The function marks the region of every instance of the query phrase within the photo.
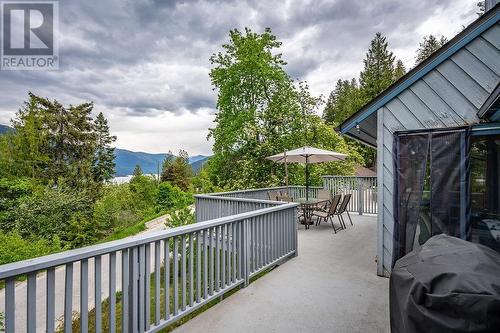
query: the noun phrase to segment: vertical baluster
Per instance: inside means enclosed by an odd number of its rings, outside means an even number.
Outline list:
[[[207,299],[208,293],[208,257],[207,253],[208,241],[207,232],[208,234],[208,229],[203,230],[203,298]]]
[[[284,216],[285,226],[285,252],[287,255],[290,251],[290,226],[289,209],[287,209],[283,211],[280,213]]]
[[[186,236],[184,233],[181,238],[181,272],[182,282],[181,299],[182,301],[181,306],[181,310],[184,311],[186,307],[186,287],[187,289],[186,280]]]
[[[253,270],[257,271],[260,267],[259,264],[260,256],[259,251],[260,253],[259,247],[260,249],[260,222],[261,216],[258,216],[254,218],[255,222],[255,248],[255,269]]]
[[[227,269],[226,286],[231,284],[232,278],[232,249],[233,229],[233,223],[232,223],[228,225],[227,230],[226,246],[228,255],[227,258]]]
[[[220,226],[216,226],[218,227],[215,227],[215,292],[219,291],[220,281]]]
[[[132,331],[135,332],[138,327],[138,285],[137,283],[139,279],[139,258],[138,260],[139,254],[138,247],[132,247],[130,255],[130,266],[131,270],[130,279],[129,283],[130,283],[132,287],[131,289],[130,306],[131,326]]]
[[[248,221],[250,224],[249,232],[251,250],[250,248],[250,269],[248,273],[248,275],[255,271],[255,241],[256,233],[255,231],[256,227],[255,218],[250,218]]]
[[[5,303],[5,333],[14,333],[16,329],[15,326],[15,276],[6,280]]]
[[[273,225],[273,250],[274,248],[273,260],[276,260],[279,256],[279,219],[277,215],[278,214],[272,213]]]
[[[209,294],[212,295],[213,294],[214,282],[214,229],[210,229],[209,234],[209,257],[210,264],[209,262],[210,273],[209,290]]]
[[[95,283],[94,290],[94,297],[95,301],[94,305],[95,311],[95,331],[100,333],[102,330],[102,320],[101,287],[101,256],[96,256],[94,259],[94,279]],[[123,333],[123,328],[122,331]]]
[[[277,212],[275,213],[280,217],[281,225],[281,256],[285,255],[286,250],[285,249],[285,218],[282,213],[282,211]]]
[[[170,238],[169,240],[168,238],[164,240],[164,277],[165,299],[164,306],[165,308],[165,318],[168,320],[170,317],[170,261]]]
[[[116,252],[112,252],[109,256],[109,332],[116,332]]]
[[[139,309],[138,313],[139,317],[138,318],[138,322],[139,332],[144,332],[145,320],[145,280],[145,245],[141,245],[139,248],[139,272],[138,295],[138,301]]]
[[[267,221],[268,214],[267,214],[263,216],[263,265],[266,266],[268,262],[268,219]]]
[[[174,237],[173,261],[173,314],[175,317],[178,313],[178,295],[179,291],[178,280],[179,273],[178,260],[178,237]]]
[[[151,285],[151,246],[148,242],[145,246],[145,302],[145,329],[147,332],[150,328],[150,322],[151,316],[150,312],[151,304],[151,288],[150,283]]]
[[[155,278],[155,289],[154,287],[155,295],[155,325],[159,325],[161,317],[160,312],[160,282],[161,276],[160,278],[161,262],[161,243],[160,241],[156,241],[154,246],[155,248],[155,262],[154,266],[155,270],[154,274]]]
[[[242,278],[242,270],[243,266],[242,261],[242,252],[243,254],[242,247],[243,249],[242,243],[243,245],[242,239],[243,241],[242,233],[242,229],[243,221],[239,221],[237,225],[237,232],[236,236],[238,240],[237,241],[237,250],[238,254],[237,261],[237,278],[240,279]]]
[[[83,259],[80,263],[80,322],[81,332],[88,332],[88,259]]]
[[[193,246],[194,244],[193,239],[195,235],[195,233],[191,233],[189,236],[189,270],[188,268],[189,274],[189,306],[193,306],[194,298],[194,271],[193,273],[194,265],[194,250]]]
[[[65,289],[64,312],[64,332],[71,332],[72,328],[72,311],[73,279],[73,263],[68,263],[65,267]]]
[[[130,275],[129,266],[129,250],[125,249],[121,251],[122,261],[122,300],[121,298],[122,306],[121,329],[122,333],[128,333],[129,319],[129,273]],[[96,313],[96,320],[101,321],[101,311],[99,307],[99,317],[97,317],[97,310]],[[100,285],[99,287],[99,302],[100,300]],[[100,256],[99,258],[99,268],[100,266]],[[96,300],[97,298],[97,289],[96,291]],[[99,277],[100,275],[100,267],[99,269]],[[97,277],[97,271],[96,274]]]
[[[36,333],[36,272],[28,273],[27,290],[27,333]]]
[[[259,219],[259,231],[260,229],[259,238],[259,268],[265,267],[264,266],[264,259],[265,243],[264,238],[265,240],[264,221],[265,215],[261,215]]]
[[[282,244],[283,255],[286,255],[287,251],[287,225],[286,216],[284,213],[287,211],[281,211],[277,213],[281,216],[282,222],[282,234],[283,246]]]
[[[237,232],[236,225],[237,227],[237,222],[233,223],[232,224],[232,270],[233,268],[232,277],[232,282],[235,283],[236,279],[236,272],[237,268],[236,264],[237,256],[236,247],[237,239],[236,241],[237,236]]]
[[[199,231],[196,234],[196,244],[197,248],[196,263],[196,302],[200,303],[201,299],[201,283],[202,279],[201,274],[201,250],[202,240],[201,236],[203,232]]]
[[[47,268],[46,285],[46,296],[47,294],[46,303],[46,333],[50,333],[54,332],[55,328],[55,268]],[[13,299],[7,298],[7,293],[5,298],[14,301]]]
[[[224,224],[221,228],[221,246],[222,250],[221,257],[221,280],[220,284],[222,289],[225,288],[226,282],[226,260],[227,248],[226,244],[227,224]]]

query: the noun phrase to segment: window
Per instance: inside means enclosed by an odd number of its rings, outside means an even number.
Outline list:
[[[493,135],[478,135],[472,137],[471,152],[471,211],[472,229],[470,237],[470,241],[486,245],[493,249],[500,252],[500,198],[499,194],[500,184],[500,134]]]

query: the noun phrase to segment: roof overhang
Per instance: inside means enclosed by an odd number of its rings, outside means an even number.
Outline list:
[[[490,96],[485,102],[478,112],[478,116],[483,119],[487,119],[494,122],[500,121],[500,83],[497,86]]]
[[[472,23],[465,29],[424,61],[398,80],[384,91],[337,127],[337,129],[340,133],[356,139],[371,146],[376,146],[377,131],[370,130],[374,120],[376,125],[377,111],[382,107],[428,73],[465,46],[485,31],[497,23],[500,19],[500,4],[497,5]],[[371,122],[372,124],[365,125],[366,122]],[[496,114],[500,119],[500,114]]]

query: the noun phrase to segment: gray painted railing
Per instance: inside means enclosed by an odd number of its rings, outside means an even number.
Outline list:
[[[287,188],[286,186],[272,187],[267,188],[251,189],[226,192],[212,193],[207,195],[214,197],[221,197],[242,198],[249,199],[268,200],[268,191],[279,191],[286,192],[293,198],[306,198],[306,186],[300,186],[292,185]],[[317,196],[318,190],[324,187],[313,186],[309,186],[309,197],[313,198]]]
[[[334,194],[352,194],[351,200],[346,210],[352,212],[357,212],[360,214],[378,214],[377,199],[377,177],[338,176],[323,176],[323,187],[313,186],[309,186],[309,198],[316,198],[319,189],[328,189]],[[291,198],[302,198],[306,197],[305,193],[306,189],[305,186],[299,186],[293,185],[286,188],[285,186],[224,192],[209,194],[210,197],[225,197],[251,199],[268,200],[268,191],[288,191]],[[210,203],[202,209],[207,209],[210,214],[215,214]]]
[[[323,187],[332,191],[333,194],[352,194],[351,200],[347,208],[349,211],[358,212],[360,215],[364,213],[374,214],[378,214],[377,199],[377,177],[338,176],[323,176]]]
[[[210,202],[219,216],[207,215],[209,210],[202,209],[201,222],[168,230],[134,237],[0,266],[0,281],[5,281],[5,330],[10,333],[22,331],[33,332],[42,330],[53,332],[58,318],[57,309],[63,308],[63,327],[66,332],[71,332],[73,311],[79,310],[81,332],[88,332],[89,310],[95,307],[94,317],[96,332],[102,331],[102,299],[108,296],[108,309],[109,331],[113,333],[117,329],[115,321],[119,312],[122,320],[118,325],[122,332],[156,332],[237,286],[247,285],[252,276],[297,254],[297,204],[246,200],[218,197],[215,201],[207,196],[197,196],[197,205]],[[27,293],[21,293],[16,286],[16,279],[27,275]],[[26,297],[26,303],[16,303],[17,297]],[[73,300],[79,296],[79,307],[75,309]],[[116,292],[124,290],[118,300]],[[121,304],[121,314],[117,309],[117,304]]]

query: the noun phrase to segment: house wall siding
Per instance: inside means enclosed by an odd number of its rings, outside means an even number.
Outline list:
[[[377,251],[378,263],[377,274],[388,276],[391,269],[393,242],[394,212],[394,180],[396,176],[394,172],[393,147],[393,135],[395,131],[436,128],[455,127],[476,124],[479,120],[477,113],[482,105],[500,82],[500,24],[497,23],[412,85],[382,107],[377,112],[377,149],[378,153],[377,164],[379,182],[378,193],[379,206],[378,223],[378,247]]]

